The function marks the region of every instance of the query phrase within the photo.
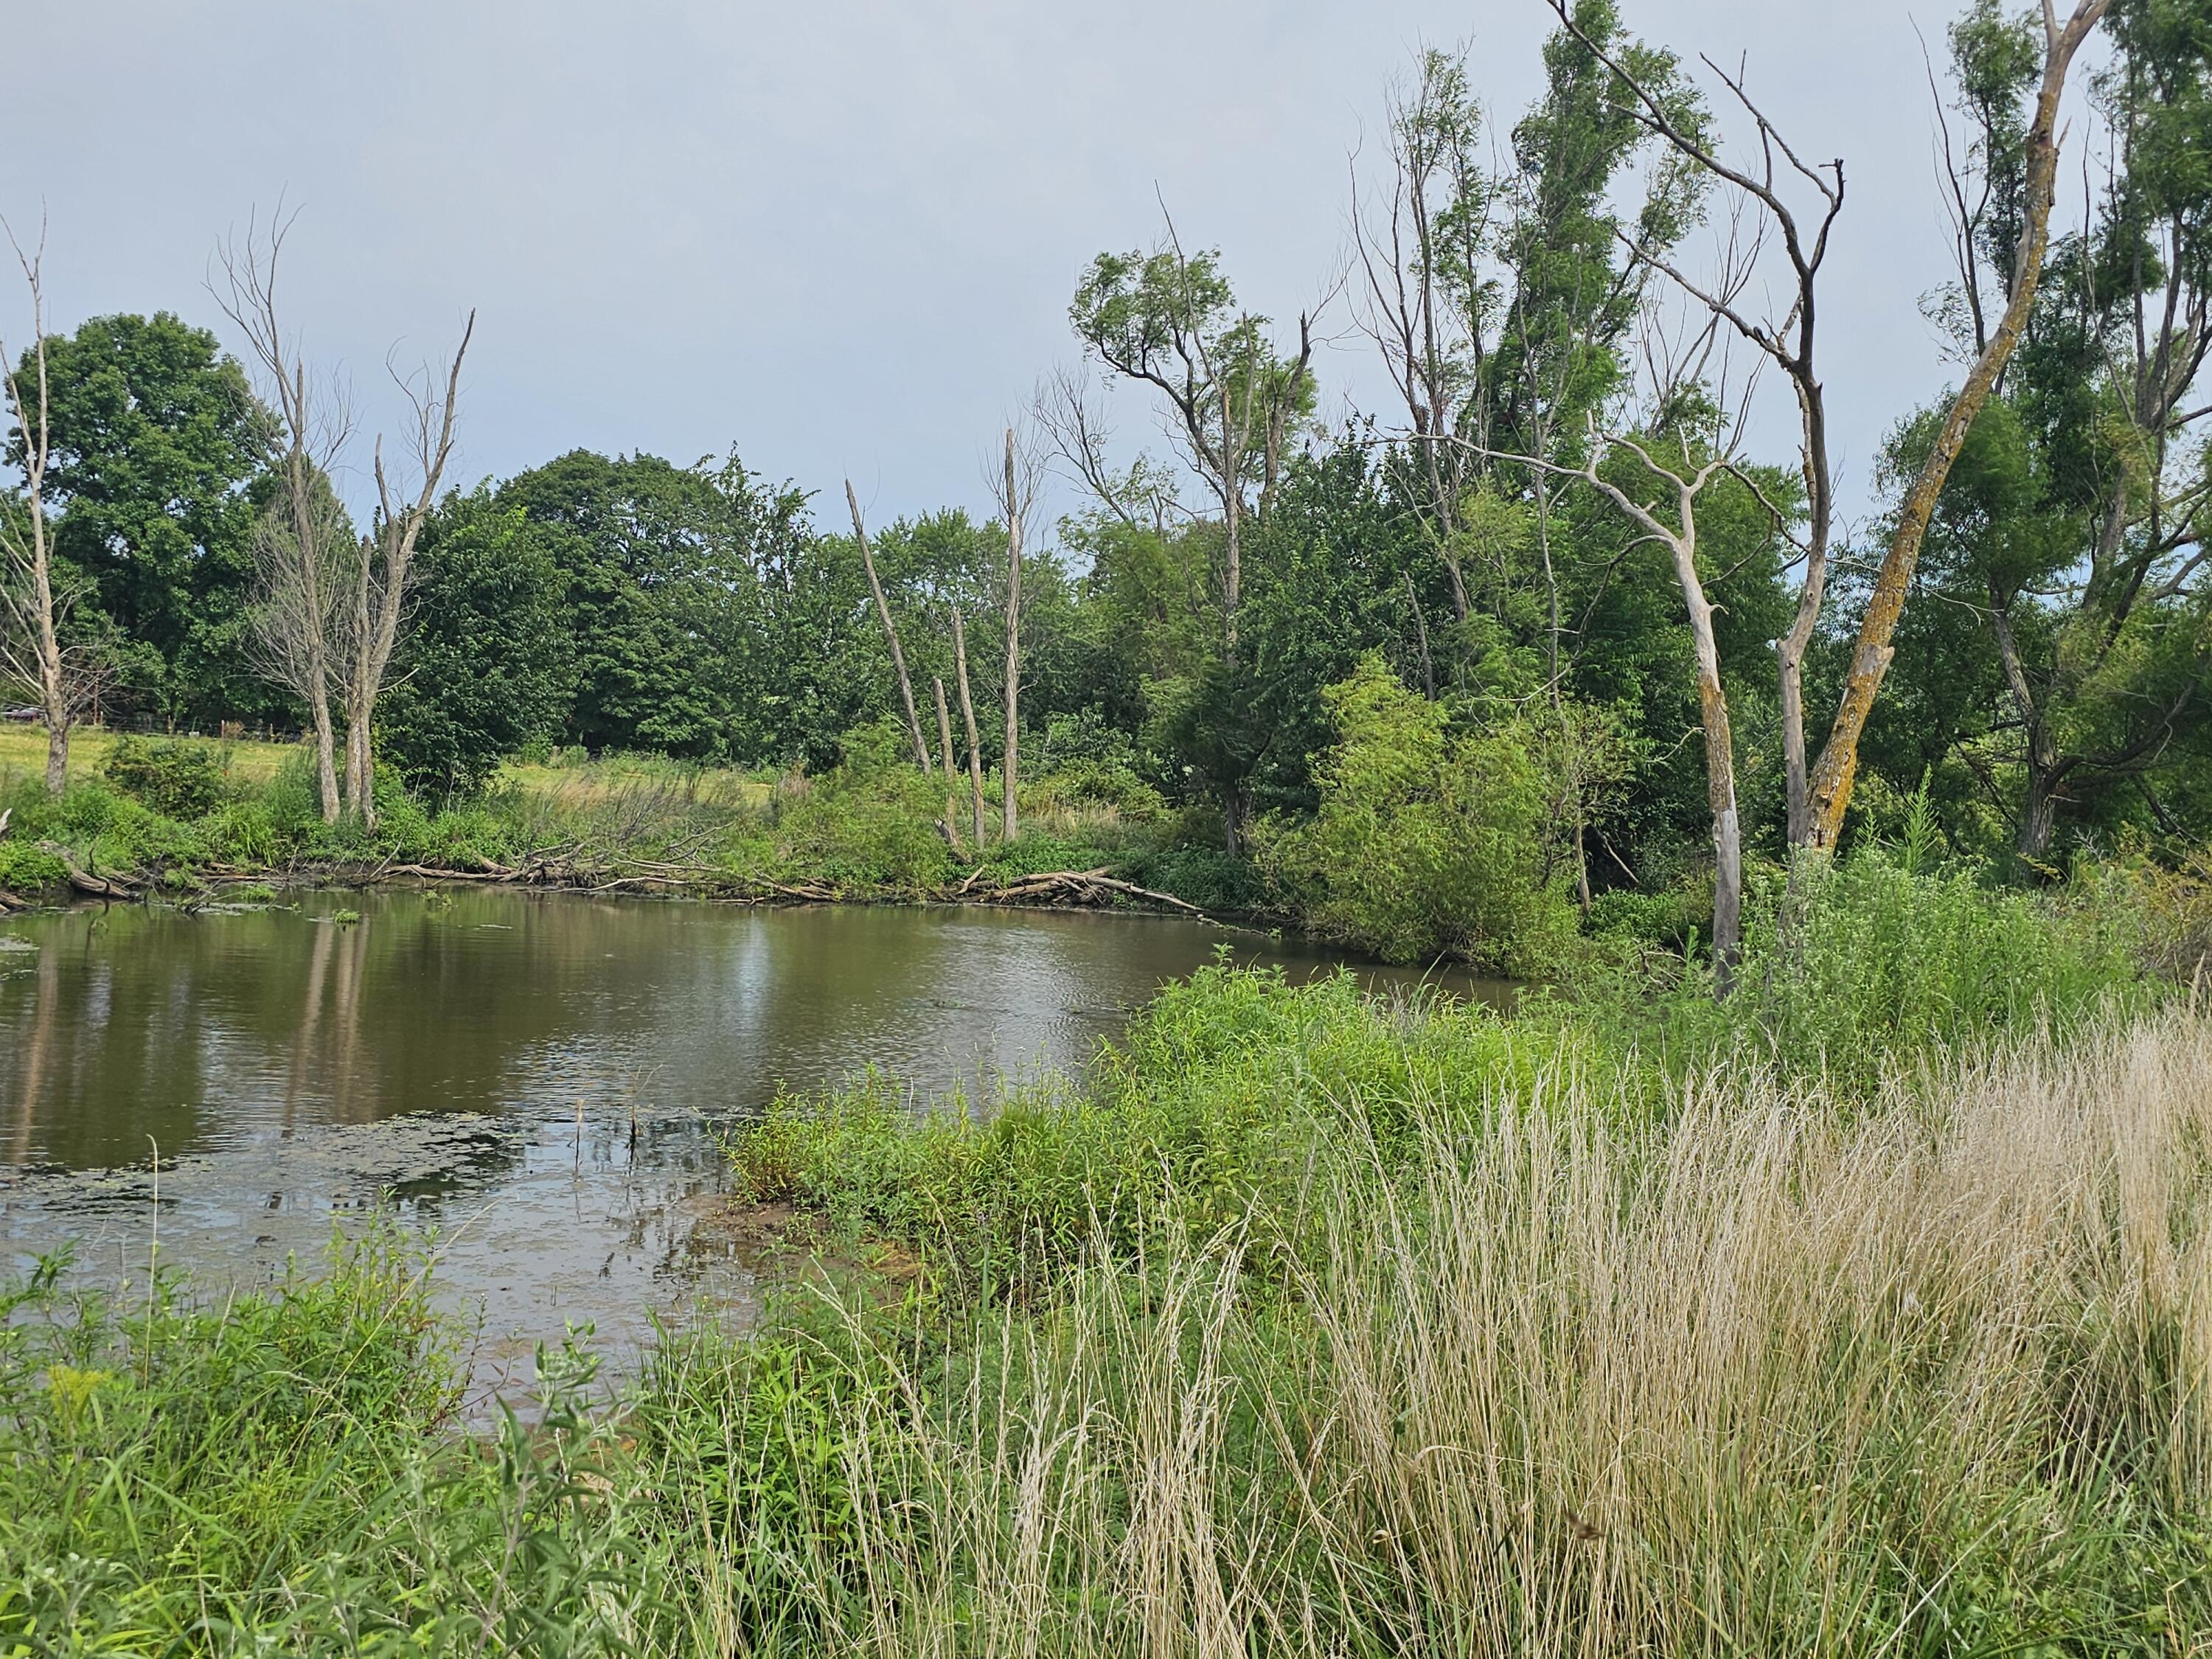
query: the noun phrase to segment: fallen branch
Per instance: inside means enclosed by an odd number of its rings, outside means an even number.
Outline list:
[[[1054,896],[1075,903],[1105,904],[1115,895],[1182,911],[1202,921],[1211,921],[1200,908],[1173,895],[1146,888],[1109,876],[1104,866],[1095,869],[1034,873],[981,891],[976,896],[982,903],[1003,903]],[[972,877],[955,890],[955,896],[968,895]]]
[[[41,841],[38,845],[62,863],[70,885],[80,893],[105,898],[128,899],[137,897],[143,884],[104,877],[86,872],[76,864],[66,848],[53,842]]]

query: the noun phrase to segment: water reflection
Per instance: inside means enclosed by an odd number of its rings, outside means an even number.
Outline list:
[[[128,907],[15,917],[0,927],[0,1230],[18,1266],[71,1238],[94,1271],[142,1266],[151,1221],[151,1145],[160,1145],[164,1254],[208,1278],[266,1276],[391,1191],[409,1221],[462,1232],[444,1264],[448,1289],[485,1307],[490,1325],[557,1336],[564,1317],[635,1329],[649,1305],[689,1291],[695,1217],[721,1180],[714,1125],[757,1109],[781,1089],[819,1090],[874,1064],[930,1097],[958,1089],[975,1097],[1000,1076],[1079,1066],[1162,981],[1193,971],[1227,939],[1242,959],[1276,962],[1299,977],[1334,969],[1326,953],[1156,918],[859,908],[757,911],[717,906],[466,891],[312,896],[298,906],[220,915]]]

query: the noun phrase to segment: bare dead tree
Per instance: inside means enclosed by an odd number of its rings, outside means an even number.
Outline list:
[[[1352,167],[1353,249],[1364,291],[1354,306],[1355,324],[1377,347],[1408,418],[1412,448],[1426,498],[1422,519],[1449,576],[1455,619],[1464,623],[1471,610],[1458,538],[1461,502],[1468,488],[1468,465],[1490,441],[1487,431],[1461,432],[1463,410],[1482,417],[1489,405],[1465,397],[1482,374],[1486,350],[1482,311],[1490,288],[1482,273],[1490,195],[1474,152],[1481,113],[1465,88],[1465,63],[1457,56],[1431,49],[1420,54],[1419,82],[1410,94],[1395,93],[1388,112],[1387,180],[1381,194],[1363,200],[1358,167]],[[1455,434],[1472,438],[1474,450],[1450,441]]]
[[[994,480],[995,503],[1006,529],[1007,546],[1004,609],[1006,627],[1001,829],[1002,841],[1011,843],[1018,835],[1018,731],[1020,677],[1020,631],[1023,614],[1021,585],[1024,520],[1034,506],[1040,482],[1037,447],[1034,442],[1018,444],[1017,431],[1010,426],[1005,432],[1002,475]]]
[[[964,621],[957,605],[948,606],[953,633],[958,696],[964,725],[972,802],[972,830],[974,847],[980,853],[986,842],[986,811],[983,767],[981,757],[978,727],[974,710],[965,642]]]
[[[2072,61],[2109,6],[2109,0],[2080,0],[2063,26],[2051,0],[2042,0],[2045,60],[2035,110],[2027,137],[2024,221],[2005,310],[1994,331],[1988,330],[1972,260],[1974,216],[1953,173],[1950,209],[1965,248],[1966,294],[1972,312],[1977,354],[1898,518],[1859,629],[1838,712],[1817,762],[1808,767],[1802,717],[1802,670],[1823,602],[1834,512],[1824,396],[1814,363],[1818,277],[1845,193],[1843,162],[1808,165],[1790,146],[1735,76],[1705,60],[1756,125],[1760,157],[1756,170],[1729,165],[1700,136],[1670,117],[1662,102],[1577,25],[1565,0],[1547,0],[1565,26],[1632,88],[1642,123],[1691,161],[1756,204],[1778,235],[1793,276],[1793,297],[1779,318],[1751,316],[1726,297],[1700,287],[1668,262],[1627,239],[1637,257],[1665,274],[1765,354],[1789,378],[1799,404],[1807,505],[1804,575],[1792,624],[1778,644],[1791,843],[1832,850],[1838,841],[1856,775],[1859,740],[1893,653],[1892,640],[1935,505],[1972,425],[1996,386],[2024,331],[2047,250],[2057,159],[2057,117]],[[1816,193],[1814,216],[1805,229],[1782,190],[1784,176],[1796,176]]]
[[[1659,97],[1578,25],[1565,0],[1549,0],[1562,25],[1631,89],[1641,125],[1704,172],[1731,186],[1763,216],[1753,251],[1771,229],[1791,273],[1790,299],[1779,315],[1753,314],[1741,303],[1742,280],[1730,281],[1726,259],[1721,282],[1694,282],[1671,260],[1628,232],[1620,233],[1633,259],[1667,276],[1679,289],[1766,356],[1782,372],[1792,388],[1800,415],[1800,461],[1806,492],[1806,532],[1800,549],[1802,574],[1791,625],[1776,643],[1790,842],[1804,845],[1813,832],[1802,704],[1802,668],[1825,602],[1834,497],[1824,389],[1815,366],[1818,280],[1844,198],[1844,167],[1841,159],[1815,165],[1805,162],[1748,93],[1741,74],[1731,75],[1708,57],[1703,60],[1755,124],[1759,157],[1756,168],[1739,167],[1723,159],[1703,134],[1682,124]],[[1792,176],[1814,192],[1812,216],[1802,224],[1784,185]]]
[[[0,678],[20,682],[37,699],[47,731],[45,786],[57,796],[65,787],[72,728],[94,705],[111,662],[98,641],[74,638],[70,617],[84,589],[57,568],[45,489],[51,457],[47,344],[42,267],[46,230],[42,221],[39,242],[27,252],[2,222],[21,270],[31,301],[31,360],[35,402],[27,398],[15,356],[0,337],[0,378],[4,378],[7,408],[20,435],[24,488],[20,500],[0,499]]]
[[[255,219],[242,239],[228,239],[216,254],[226,282],[210,291],[248,344],[263,399],[277,415],[278,487],[255,544],[263,580],[253,618],[271,678],[299,695],[307,707],[315,744],[319,803],[325,823],[335,823],[341,813],[331,693],[340,655],[332,649],[343,569],[359,553],[331,494],[329,474],[351,431],[350,410],[335,385],[311,380],[303,352],[282,324],[277,299],[278,268],[285,241],[296,216],[279,206],[264,236]]]
[[[477,318],[472,309],[445,374],[442,395],[427,365],[417,382],[394,374],[414,416],[410,446],[420,483],[411,496],[398,495],[386,470],[380,436],[374,447],[374,471],[378,495],[378,518],[374,534],[362,544],[356,565],[352,616],[347,634],[352,648],[344,676],[347,737],[345,786],[349,805],[373,829],[376,823],[372,736],[374,710],[396,646],[416,544],[452,453],[460,374]]]
[[[337,665],[348,657],[347,630],[353,613],[346,602],[354,583],[353,567],[362,556],[362,546],[323,468],[310,465],[298,474],[281,459],[276,491],[255,526],[252,544],[255,576],[251,616],[255,659],[265,678],[296,695],[313,714],[319,707],[323,720],[313,725],[319,762],[335,758],[323,751]],[[340,808],[335,767],[318,782],[329,784],[319,799],[326,821],[335,822]]]
[[[1698,562],[1698,508],[1706,491],[1722,478],[1735,479],[1764,503],[1765,497],[1737,460],[1758,379],[1756,367],[1732,394],[1729,362],[1720,337],[1722,316],[1710,313],[1698,324],[1670,329],[1647,307],[1640,339],[1650,411],[1664,413],[1675,404],[1683,388],[1712,384],[1721,416],[1708,445],[1679,425],[1669,434],[1678,453],[1662,459],[1656,438],[1641,438],[1603,426],[1589,416],[1578,465],[1562,465],[1543,455],[1486,453],[1486,459],[1507,460],[1538,473],[1571,479],[1599,494],[1650,540],[1667,549],[1689,622],[1705,757],[1716,868],[1712,946],[1717,996],[1729,995],[1741,954],[1742,848],[1729,706],[1721,675],[1712,604]],[[1629,455],[1672,499],[1671,520],[1641,502],[1607,474],[1607,464],[1615,450]],[[1733,251],[1723,260],[1723,293],[1732,301],[1748,277],[1753,261]]]
[[[848,478],[845,488],[855,536],[880,621],[884,629],[917,763],[925,773],[931,769],[931,762],[899,636],[878,576],[854,488]]]
[[[1115,469],[1108,457],[1113,433],[1100,406],[1099,392],[1085,364],[1072,368],[1063,366],[1041,378],[1031,400],[1030,419],[1052,454],[1065,464],[1073,479],[1127,528],[1164,538],[1169,520],[1182,511],[1170,469],[1141,453],[1126,471]]]
[[[1708,775],[1708,803],[1712,820],[1716,867],[1713,953],[1717,993],[1725,997],[1740,957],[1742,858],[1729,705],[1721,678],[1711,604],[1697,564],[1697,512],[1700,495],[1714,480],[1735,470],[1725,450],[1702,463],[1694,461],[1685,441],[1678,465],[1662,463],[1638,440],[1601,431],[1593,422],[1586,459],[1577,477],[1668,550],[1689,619]],[[1625,450],[1674,495],[1674,522],[1669,524],[1607,478],[1600,469],[1613,447]]]

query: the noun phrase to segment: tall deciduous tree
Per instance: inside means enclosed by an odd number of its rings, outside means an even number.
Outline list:
[[[265,461],[274,417],[255,400],[240,366],[222,354],[215,335],[164,313],[98,317],[47,343],[46,418],[51,442],[46,483],[58,558],[91,580],[100,613],[129,644],[130,665],[116,700],[179,720],[213,723],[271,714],[269,691],[254,670],[246,634],[255,507],[252,488]],[[23,390],[35,398],[38,367],[27,357],[17,366]],[[20,467],[24,458],[19,440],[9,456]]]
[[[501,762],[532,744],[560,735],[576,672],[566,609],[567,580],[554,552],[555,534],[483,487],[467,494],[450,493],[423,524],[416,556],[415,618],[402,637],[377,717],[380,745],[411,787],[445,795],[469,793],[486,784]]]
[[[1155,389],[1169,404],[1176,439],[1219,507],[1224,535],[1220,599],[1224,651],[1231,662],[1236,660],[1246,519],[1264,520],[1276,492],[1289,442],[1314,405],[1310,318],[1300,315],[1296,356],[1280,356],[1266,337],[1268,319],[1238,308],[1215,250],[1186,253],[1171,225],[1152,253],[1099,254],[1086,272],[1070,309],[1071,321],[1086,348],[1117,374]]]

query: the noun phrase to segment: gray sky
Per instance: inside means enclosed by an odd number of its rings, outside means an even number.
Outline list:
[[[369,425],[395,419],[383,363],[393,344],[409,364],[447,349],[471,305],[481,314],[464,390],[462,477],[504,475],[574,447],[658,452],[682,464],[736,443],[750,465],[818,491],[823,523],[848,472],[875,517],[985,500],[981,458],[1043,368],[1074,358],[1065,307],[1089,256],[1152,240],[1164,197],[1188,243],[1218,244],[1243,299],[1292,319],[1346,258],[1347,152],[1377,131],[1385,88],[1420,43],[1470,43],[1475,82],[1502,131],[1536,90],[1542,1],[1124,0],[1119,6],[682,0],[7,0],[10,167],[0,208],[22,232],[49,214],[47,286],[58,327],[105,311],[168,309],[219,324],[203,279],[218,237],[283,194],[301,210],[289,252],[284,298],[313,359],[343,363]],[[1632,28],[1682,52],[1747,60],[1752,85],[1808,155],[1846,158],[1851,195],[1826,287],[1826,374],[1841,434],[1846,502],[1863,502],[1872,450],[1896,414],[1947,375],[1915,299],[1945,274],[1928,96],[1913,18],[1939,51],[1952,6],[1889,0],[1623,0]],[[1319,358],[1326,411],[1383,407],[1388,390],[1340,304],[1330,320],[1345,337]],[[0,325],[21,341],[21,292],[0,287]],[[1158,442],[1139,405],[1120,420],[1125,443]]]

